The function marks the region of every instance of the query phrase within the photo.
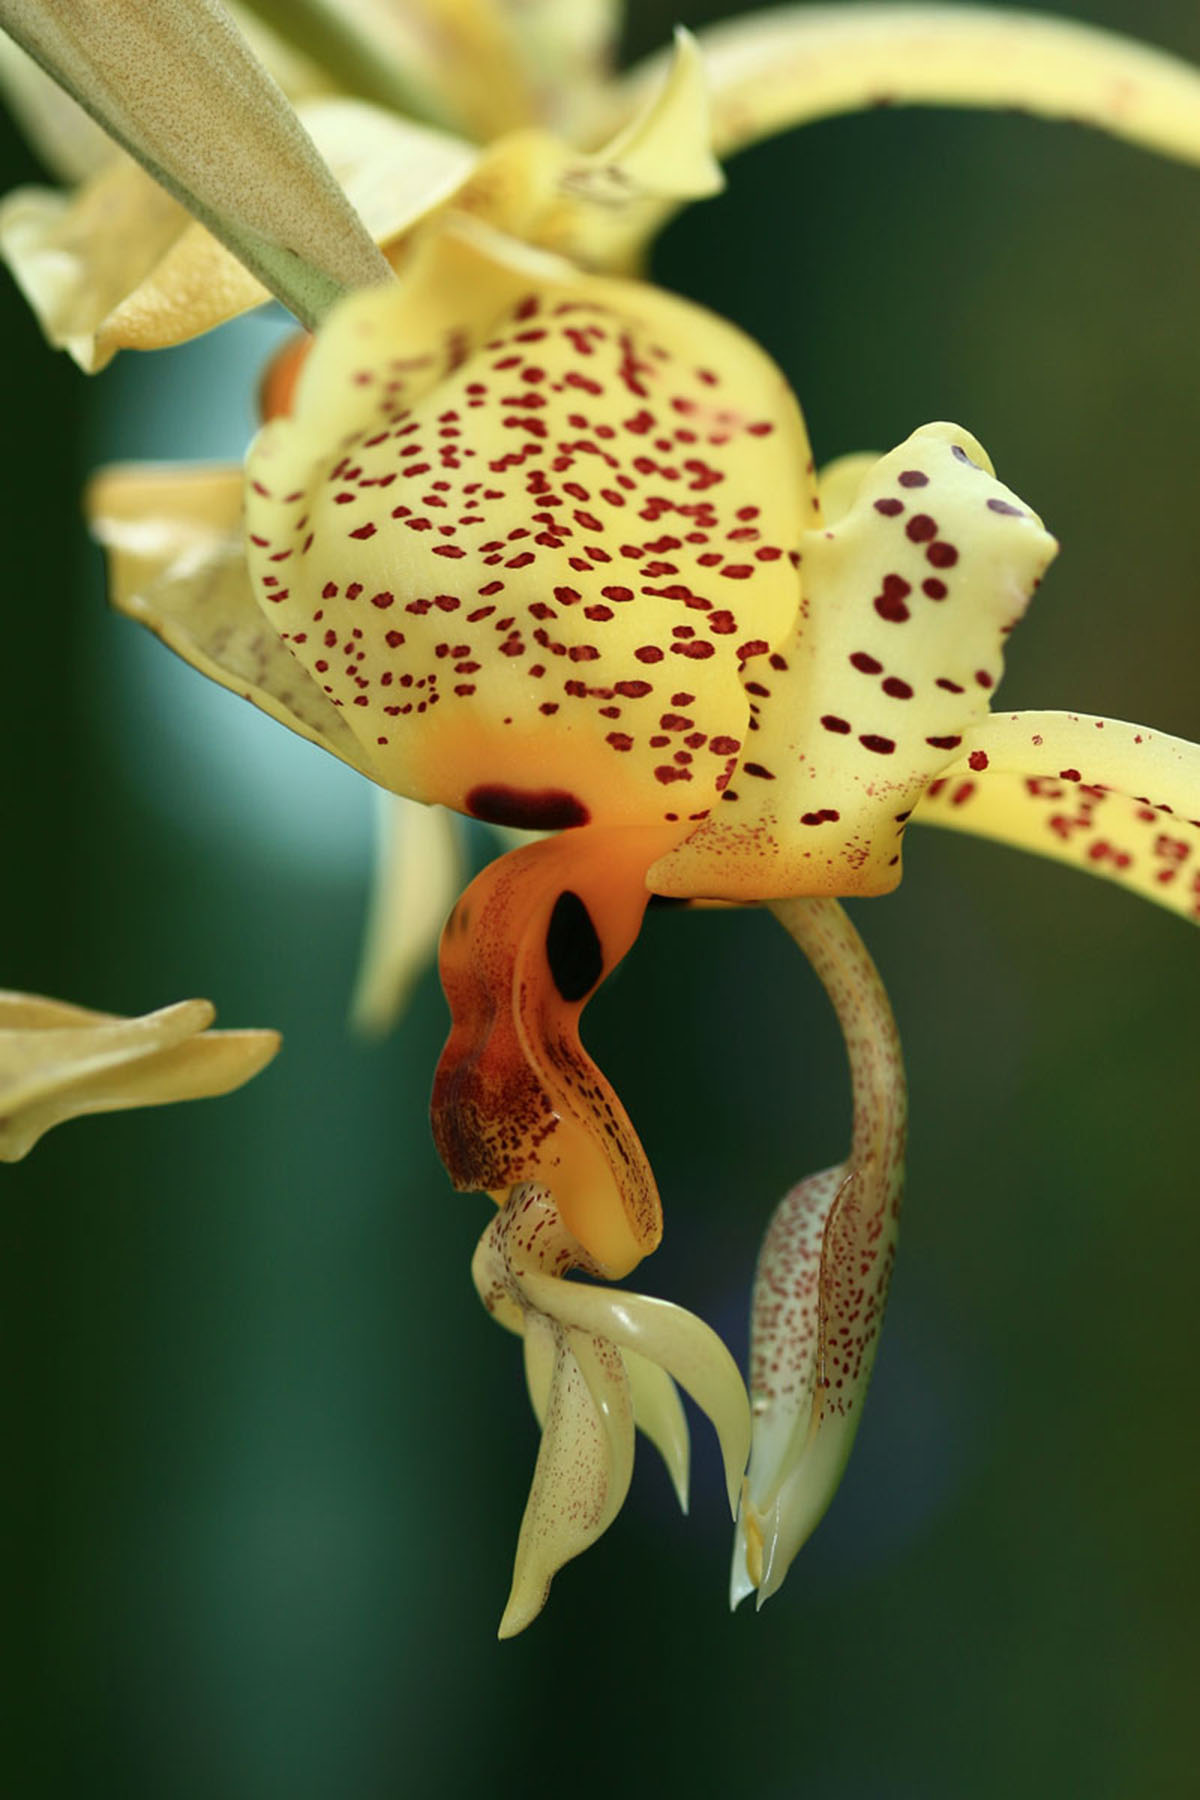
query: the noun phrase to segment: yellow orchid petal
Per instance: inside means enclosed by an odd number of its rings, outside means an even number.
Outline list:
[[[279,1035],[271,1031],[209,1032],[214,1010],[206,1000],[183,1002],[140,1017],[123,1018],[36,996],[0,991],[0,1161],[20,1161],[48,1129],[74,1116],[224,1094],[242,1085],[269,1062],[279,1047]]]
[[[634,1430],[628,1384],[622,1359],[612,1345],[580,1334],[559,1332],[542,1439],[527,1507],[521,1525],[510,1593],[498,1632],[501,1640],[518,1634],[543,1610],[553,1577],[564,1564],[591,1546],[613,1521],[626,1496],[632,1472]]]
[[[636,936],[648,898],[644,872],[664,841],[658,830],[584,828],[538,842],[499,859],[477,876],[451,915],[442,938],[440,970],[453,1024],[433,1082],[432,1115],[435,1142],[456,1189],[486,1191],[501,1199],[517,1184],[540,1180],[553,1189],[564,1224],[602,1274],[623,1275],[660,1241],[661,1219],[656,1187],[642,1147],[617,1097],[579,1042],[580,1013],[600,982],[616,966]]]
[[[530,1271],[523,1278],[523,1291],[530,1304],[575,1330],[600,1336],[659,1365],[685,1390],[712,1422],[720,1443],[731,1510],[736,1514],[742,1479],[751,1440],[751,1423],[743,1385],[734,1360],[714,1332],[697,1317],[670,1303],[646,1296],[577,1282],[563,1283],[554,1276]]]
[[[595,1262],[565,1227],[555,1198],[538,1183],[515,1186],[481,1238],[471,1269],[483,1305],[508,1329],[524,1333],[526,1383],[544,1435],[519,1541],[512,1589],[499,1634],[507,1637],[524,1628],[542,1608],[554,1573],[604,1532],[625,1497],[631,1473],[635,1420],[660,1446],[682,1503],[686,1508],[687,1428],[670,1375],[690,1390],[717,1424],[735,1501],[750,1440],[749,1405],[734,1363],[714,1333],[680,1309],[642,1296],[565,1279],[574,1269],[596,1274]]]
[[[687,1421],[675,1382],[663,1367],[623,1345],[621,1353],[629,1386],[635,1426],[655,1445],[663,1459],[683,1513],[688,1511],[690,1443]],[[552,1322],[542,1313],[520,1307],[506,1295],[495,1294],[491,1303],[493,1316],[506,1328],[523,1334],[525,1377],[533,1411],[540,1427],[544,1429],[559,1345]]]
[[[101,369],[120,349],[154,349],[185,341],[267,300],[267,288],[222,244],[128,158],[121,156],[73,196],[36,188],[16,190],[0,207],[0,249],[51,343],[68,351],[88,373]],[[391,251],[404,242],[411,227],[457,191],[476,164],[477,152],[460,140],[346,99],[316,98],[300,104],[299,117],[367,230]]]
[[[151,8],[141,0],[109,0],[104,6],[49,10],[37,0],[0,0],[0,25],[113,136],[305,324],[314,325],[343,293],[389,279],[383,259],[279,88],[265,71],[218,0],[160,0]]]
[[[95,174],[104,163],[123,154],[116,144],[18,45],[0,31],[0,91],[24,134],[50,172],[66,182],[81,181]]]
[[[867,479],[872,473],[881,458],[876,452],[849,453],[820,468],[817,479],[820,513],[823,526],[827,528],[840,524],[857,500]]]
[[[249,587],[241,529],[243,479],[239,468],[136,465],[105,470],[89,483],[86,504],[93,533],[109,554],[110,597],[116,609],[145,625],[199,672],[244,697],[304,737],[357,768],[365,767],[357,742],[332,704],[266,623]]]
[[[635,1425],[652,1442],[664,1461],[682,1512],[686,1515],[688,1508],[690,1445],[688,1424],[676,1384],[666,1370],[643,1355],[625,1347],[622,1354],[631,1394]]]
[[[799,6],[765,10],[707,28],[698,34],[713,95],[713,149],[722,157],[776,132],[832,114],[903,104],[1013,109],[1089,124],[1182,160],[1200,161],[1200,73],[1177,57],[1083,23],[997,7],[867,5]],[[630,110],[662,69],[658,57],[625,76],[619,100]]]
[[[1123,886],[1193,921],[1200,921],[1200,747],[1126,722],[1059,712],[1026,712],[993,716],[966,734],[960,755],[930,787],[913,814],[914,821],[982,835],[1060,861]]]
[[[757,1588],[759,1606],[778,1589],[794,1556],[823,1516],[840,1479],[859,1423],[878,1340],[895,1251],[902,1189],[907,1090],[894,1018],[874,965],[844,911],[832,900],[776,902],[771,908],[809,958],[835,1007],[846,1041],[855,1100],[851,1153],[844,1164],[804,1181],[787,1195],[771,1220],[756,1270],[752,1324],[751,1395],[754,1419],[753,1449],[736,1528],[731,1586],[732,1605]]]
[[[414,984],[434,958],[442,928],[461,886],[462,857],[455,820],[441,808],[424,806],[393,795],[377,793],[377,843],[372,890],[361,962],[350,1013],[355,1028],[366,1035],[380,1036],[390,1030],[405,1007]]]
[[[696,308],[649,287],[592,277],[493,239],[454,232],[427,241],[403,284],[353,298],[320,334],[299,378],[293,414],[265,426],[248,455],[248,550],[261,605],[354,729],[384,786],[501,823],[681,823],[708,810],[740,747],[747,705],[738,670],[769,652],[794,618],[799,589],[787,553],[804,522],[807,445],[799,412],[778,371],[742,334]],[[561,804],[537,811],[550,769]]]
[[[1001,648],[1057,547],[1034,514],[994,477],[984,452],[961,427],[928,425],[876,464],[838,524],[807,532],[802,541],[803,606],[794,638],[746,677],[753,717],[746,748],[714,816],[649,872],[655,892],[739,899],[888,892],[900,879],[900,848],[906,819],[930,781],[956,757],[967,731],[984,716],[1002,669]]]

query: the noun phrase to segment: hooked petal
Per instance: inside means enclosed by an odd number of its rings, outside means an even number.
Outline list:
[[[605,1274],[623,1275],[660,1241],[661,1219],[657,1191],[644,1152],[615,1093],[579,1043],[579,1023],[584,1004],[634,941],[648,900],[644,871],[663,842],[662,832],[584,828],[530,845],[498,859],[476,878],[452,913],[443,935],[439,967],[453,1022],[435,1078],[432,1105],[434,1139],[455,1187],[502,1196],[515,1185],[537,1180],[552,1188],[566,1228]]]
[[[914,812],[914,821],[985,836],[1063,862],[1118,884],[1193,921],[1200,921],[1200,749],[1190,743],[1125,722],[1060,712],[1025,712],[991,717],[967,733],[959,756],[928,789]]]
[[[387,265],[279,88],[263,68],[218,0],[160,0],[151,8],[141,0],[108,0],[104,6],[49,9],[37,0],[0,0],[0,25],[245,266],[307,325],[313,325],[347,291],[389,280]]]
[[[852,6],[784,6],[711,26],[698,34],[713,95],[713,148],[722,157],[778,131],[833,114],[891,105],[915,104],[1009,109],[1082,122],[1187,161],[1200,161],[1200,73],[1178,57],[1083,23],[1004,8],[865,4]],[[632,108],[662,67],[656,57],[625,76],[619,98]]]
[[[524,1333],[526,1375],[531,1399],[544,1434],[530,1499],[521,1528],[512,1592],[500,1630],[503,1637],[524,1628],[543,1606],[553,1574],[606,1530],[629,1487],[635,1421],[659,1445],[686,1509],[687,1427],[670,1374],[674,1374],[696,1394],[718,1425],[727,1461],[736,1442],[742,1459],[730,1471],[735,1498],[749,1440],[749,1408],[733,1359],[712,1332],[682,1310],[642,1296],[563,1279],[575,1268],[595,1273],[594,1260],[565,1228],[554,1196],[536,1183],[515,1187],[482,1236],[473,1261],[472,1276],[485,1306],[506,1328]]]
[[[248,548],[261,606],[352,725],[384,786],[487,818],[504,817],[478,803],[479,788],[540,788],[548,767],[585,816],[602,823],[676,823],[707,812],[740,747],[747,703],[738,670],[782,638],[795,615],[799,586],[785,551],[797,538],[808,498],[795,476],[808,462],[802,419],[776,367],[742,334],[693,306],[646,286],[580,275],[561,263],[475,233],[443,232],[423,245],[404,283],[354,298],[318,337],[297,384],[293,414],[264,426],[248,457]],[[311,624],[319,611],[323,627],[358,645],[350,659],[329,658]]]
[[[209,1032],[214,1010],[206,1000],[183,1002],[140,1017],[123,1018],[36,996],[0,991],[0,1161],[20,1161],[48,1129],[74,1116],[224,1094],[242,1085],[269,1062],[279,1047],[279,1034],[272,1031]]]
[[[967,731],[983,717],[1002,670],[1002,647],[1057,547],[1034,514],[994,477],[984,451],[961,427],[938,423],[922,429],[874,466],[837,524],[808,531],[801,542],[804,600],[794,637],[768,663],[746,670],[754,727],[717,812],[689,839],[649,872],[656,893],[736,898],[888,892],[900,879],[900,847],[906,820],[930,781],[955,758]],[[857,471],[849,469],[835,501],[844,505]]]
[[[753,1448],[736,1528],[731,1586],[733,1606],[755,1588],[760,1606],[780,1585],[795,1554],[821,1519],[840,1480],[860,1419],[878,1340],[897,1239],[906,1130],[906,1088],[895,1023],[876,969],[844,911],[830,899],[777,902],[771,908],[810,959],[838,1013],[850,1060],[854,1099],[852,1150],[845,1164],[803,1181],[786,1196],[771,1221],[756,1271],[752,1320],[751,1399],[754,1418]]]
[[[93,534],[108,552],[111,602],[119,611],[147,626],[191,666],[357,769],[365,770],[365,758],[339,713],[264,620],[249,585],[241,529],[243,482],[239,468],[136,465],[103,470],[88,486],[86,505]]]
[[[376,791],[377,839],[372,889],[362,955],[351,1010],[354,1027],[368,1036],[381,1036],[391,1029],[406,1006],[412,987],[434,957],[443,925],[460,887],[462,858],[456,821],[444,810]]]

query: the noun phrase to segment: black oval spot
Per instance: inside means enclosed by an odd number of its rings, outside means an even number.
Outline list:
[[[596,986],[604,972],[602,947],[586,905],[575,892],[567,890],[560,895],[553,908],[546,936],[546,954],[552,978],[561,997],[570,1002],[581,1000]]]
[[[466,796],[466,806],[474,817],[491,823],[524,829],[557,830],[586,824],[590,816],[588,810],[578,798],[566,790],[551,789],[529,791],[498,784],[475,786]]]

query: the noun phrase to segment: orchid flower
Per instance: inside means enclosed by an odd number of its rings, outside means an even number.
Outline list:
[[[886,97],[1067,111],[1194,161],[1200,148],[1200,81],[1192,70],[1081,28],[1016,15],[871,9],[765,14],[714,38],[712,138],[694,51],[685,43],[660,87],[646,70],[600,93],[594,113],[618,133],[599,154],[500,138],[462,182],[405,202],[394,279],[329,304],[309,281],[296,307],[323,314],[312,348],[294,360],[241,472],[109,474],[93,492],[93,511],[113,553],[117,598],[199,667],[402,798],[547,836],[501,857],[471,883],[446,923],[439,962],[453,1022],[433,1088],[433,1133],[454,1185],[497,1200],[475,1267],[484,1302],[525,1340],[527,1381],[544,1430],[504,1631],[529,1623],[558,1567],[606,1529],[626,1490],[634,1423],[659,1444],[682,1487],[678,1380],[717,1424],[738,1509],[731,1597],[771,1595],[832,1496],[861,1414],[895,1250],[905,1126],[903,1070],[886,996],[838,898],[894,889],[909,822],[928,818],[1069,859],[1194,917],[1200,751],[1135,727],[1068,714],[991,715],[1003,647],[1057,548],[1034,512],[997,478],[981,445],[957,425],[926,425],[885,456],[848,459],[816,478],[800,409],[771,360],[730,324],[624,275],[671,207],[712,180],[710,159],[785,123]],[[839,1016],[851,1061],[855,1122],[847,1160],[786,1195],[767,1233],[755,1285],[750,1470],[737,1490],[746,1419],[722,1347],[687,1314],[597,1284],[627,1275],[661,1238],[659,1191],[630,1119],[579,1041],[581,1009],[633,942],[652,893],[683,901],[766,902],[811,960]],[[508,16],[481,3],[426,10],[431,29]],[[229,222],[201,196],[199,209],[241,258],[237,197]],[[254,273],[284,289],[269,243]],[[136,120],[125,140],[154,167]],[[329,19],[312,0],[296,16]]]
[[[0,991],[0,1161],[20,1161],[53,1126],[77,1116],[225,1094],[245,1084],[274,1057],[280,1038],[274,1031],[210,1031],[214,1010],[205,1000],[183,1002],[137,1018],[124,1018],[33,995]]]

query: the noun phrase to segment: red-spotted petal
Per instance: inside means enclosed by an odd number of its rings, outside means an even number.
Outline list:
[[[1193,921],[1200,922],[1200,749],[1190,743],[1125,722],[1067,713],[1027,712],[990,717],[966,737],[959,757],[929,789],[914,812],[914,820],[988,837],[1053,859],[1114,882]]]
[[[707,313],[649,287],[592,277],[477,235],[440,234],[400,286],[355,297],[320,336],[297,385],[293,414],[265,427],[250,454],[247,510],[251,566],[262,608],[355,731],[384,786],[485,817],[509,819],[490,796],[556,787],[573,796],[575,818],[615,824],[693,821],[709,809],[740,749],[748,706],[739,671],[770,652],[794,619],[799,589],[788,555],[812,506],[801,416],[777,369],[747,338]]]
[[[1057,547],[1034,514],[995,478],[982,448],[959,426],[928,425],[875,464],[838,522],[807,532],[802,542],[803,605],[791,640],[744,672],[752,714],[746,745],[717,811],[689,840],[650,872],[656,892],[741,899],[799,895],[881,893],[897,885],[904,823],[929,782],[957,755],[967,730],[983,718],[1002,671],[1002,647]],[[848,481],[838,478],[837,504],[846,507]]]

